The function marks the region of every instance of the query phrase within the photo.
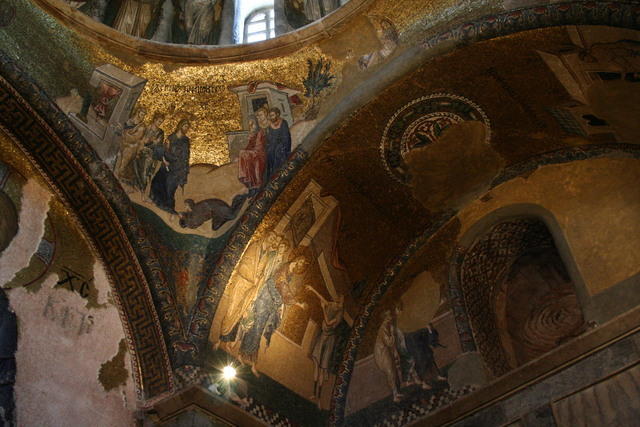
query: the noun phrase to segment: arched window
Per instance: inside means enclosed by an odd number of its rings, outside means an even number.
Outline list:
[[[250,43],[269,39],[275,37],[274,11],[273,7],[264,7],[252,11],[246,18],[244,24],[244,28],[243,43]]]

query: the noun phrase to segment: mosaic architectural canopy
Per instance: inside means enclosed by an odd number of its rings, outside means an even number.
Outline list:
[[[70,424],[83,425],[100,412],[99,425],[369,425],[445,424],[528,425],[543,417],[551,425],[571,425],[573,407],[596,419],[634,419],[638,409],[630,402],[611,411],[597,402],[636,401],[635,387],[626,387],[627,399],[616,398],[617,383],[633,383],[636,373],[640,259],[634,238],[640,231],[639,162],[640,10],[634,2],[429,1],[395,0],[320,0],[257,2],[222,0],[6,0],[0,7],[0,318],[9,332],[0,331],[0,349],[10,361],[0,412],[8,422],[42,424],[64,406]],[[59,371],[45,379],[48,349],[61,354]],[[88,397],[85,406],[60,403],[76,388]],[[37,411],[34,395],[53,396]]]

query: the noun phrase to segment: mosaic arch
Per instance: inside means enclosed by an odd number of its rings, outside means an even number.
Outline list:
[[[466,315],[471,322],[474,338],[485,363],[496,377],[503,375],[515,367],[506,353],[501,337],[498,333],[496,299],[513,265],[519,258],[528,252],[555,249],[554,240],[545,224],[536,218],[520,218],[502,221],[494,226],[479,239],[473,245],[463,256],[463,260],[459,270],[461,289],[464,302]],[[542,312],[531,323],[529,335],[565,329],[562,305],[546,304]],[[559,297],[556,302],[564,300]]]
[[[216,302],[223,293],[229,277],[256,228],[279,194],[308,158],[308,151],[298,150],[288,164],[258,198],[239,223],[223,253],[208,279],[206,288],[198,294],[198,302],[194,307],[188,322],[184,325],[176,313],[176,308],[170,292],[164,292],[166,285],[155,255],[137,225],[136,219],[126,199],[108,171],[86,151],[77,148],[84,146],[74,131],[66,128],[65,141],[79,153],[76,157],[92,165],[84,170],[90,170],[95,182],[103,187],[103,191],[127,230],[133,250],[128,246],[126,234],[119,242],[131,254],[134,250],[141,261],[140,267],[132,266],[133,275],[140,274],[133,280],[140,284],[142,298],[148,306],[149,314],[154,311],[148,291],[144,291],[144,276],[154,283],[154,298],[158,305],[158,319],[166,335],[169,355],[181,354],[181,366],[198,362],[194,351],[183,352],[178,349],[201,348],[206,342],[210,325],[216,309]],[[547,26],[580,23],[603,24],[633,27],[637,25],[638,11],[627,3],[599,2],[568,2],[544,7],[525,9],[476,21],[428,40],[424,44],[425,52],[432,52],[431,48],[440,47],[446,43],[453,45],[493,37],[527,29]],[[164,354],[154,362],[159,366],[168,367],[168,356]],[[51,123],[67,123],[52,112],[46,119]],[[157,335],[160,330],[154,316],[150,315],[147,319],[156,326],[149,329]],[[316,132],[304,147],[317,148],[314,143],[320,140]],[[34,100],[30,103],[44,109],[42,101]],[[170,385],[171,381],[163,378],[156,383]],[[163,342],[161,336],[153,338],[156,344]],[[347,391],[341,383],[336,393]],[[438,224],[444,223],[448,218],[446,214]],[[366,324],[367,309],[362,316]],[[139,335],[131,333],[135,336],[145,336],[146,330]],[[46,172],[49,166],[45,164],[42,168]],[[158,386],[158,393],[165,389]],[[147,395],[156,395],[155,390]],[[342,116],[334,119],[339,122]],[[152,375],[149,381],[155,381]]]
[[[357,88],[351,98],[336,106],[335,111],[342,113],[329,116],[323,119],[294,152],[289,161],[241,217],[204,288],[198,296],[196,305],[201,308],[193,310],[191,320],[187,328],[189,332],[189,343],[201,348],[206,345],[210,325],[216,310],[216,302],[222,294],[232,272],[253,233],[286,186],[318,147],[328,131],[338,126],[342,117],[360,107],[369,97]],[[566,25],[588,24],[628,28],[636,28],[640,19],[640,9],[629,3],[607,2],[565,2],[555,4],[519,9],[501,14],[486,16],[436,35],[425,38],[419,55],[425,59],[453,50],[457,47],[477,41],[490,39],[532,29]],[[334,395],[334,399],[344,399],[346,395],[346,386],[339,382]],[[405,57],[399,57],[390,63],[383,66],[379,73],[384,73],[387,69],[391,70],[399,62],[406,61]],[[375,82],[381,80],[374,77],[367,83],[372,83],[374,88],[381,89]],[[366,83],[361,86],[366,88],[371,89]],[[502,175],[513,172],[504,171]]]
[[[355,320],[345,352],[332,399],[332,425],[342,425],[344,421],[344,415],[347,393],[353,372],[359,346],[363,338],[368,323],[377,305],[385,294],[391,287],[403,268],[420,248],[424,247],[436,233],[444,227],[457,213],[452,211],[444,213],[434,220],[432,225],[410,244],[402,255],[397,258],[392,264],[388,266],[382,278],[373,288],[359,315]],[[526,161],[507,168],[492,182],[491,188],[531,172],[544,165],[561,164],[587,159],[620,156],[640,159],[640,148],[634,144],[605,144],[574,147],[555,151],[536,156]],[[464,317],[456,320],[460,341],[461,349],[465,352],[474,351],[477,347],[473,334],[470,321],[465,325]],[[464,311],[464,297],[461,290],[449,289],[453,307],[457,305]],[[454,256],[454,263],[459,262],[463,259],[464,250],[459,247]],[[503,365],[501,359],[497,359],[495,365],[498,372]]]
[[[37,167],[52,187],[72,211],[107,270],[113,289],[132,356],[137,393],[140,399],[158,398],[173,390],[173,382],[169,359],[158,314],[154,305],[146,276],[162,280],[149,266],[158,265],[149,246],[145,247],[145,237],[136,227],[136,223],[127,207],[125,195],[118,194],[118,187],[95,159],[95,155],[67,120],[28,77],[9,59],[9,58],[2,56],[0,74],[1,125]],[[125,229],[131,232],[140,255],[135,253]],[[143,259],[147,264],[140,265],[139,259]]]

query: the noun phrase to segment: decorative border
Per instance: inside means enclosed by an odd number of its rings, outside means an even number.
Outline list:
[[[466,23],[426,39],[423,43],[424,49],[432,49],[446,43],[453,43],[460,45],[507,35],[518,32],[549,27],[567,25],[604,25],[636,29],[640,27],[640,6],[639,2],[603,1],[586,1],[573,1],[551,4],[542,4],[535,6],[511,10],[501,14],[486,16],[474,21]]]
[[[415,99],[397,110],[389,120],[384,130],[379,149],[380,158],[388,175],[399,183],[407,185],[407,183],[402,181],[391,169],[386,158],[386,149],[389,141],[387,136],[390,129],[399,115],[412,106],[427,100],[442,98],[447,98],[456,100],[471,106],[475,111],[481,115],[483,123],[487,126],[487,130],[484,142],[488,144],[491,139],[491,123],[486,114],[479,105],[465,97],[448,93],[439,92]],[[449,112],[443,112],[442,113],[452,114]]]
[[[158,398],[174,389],[171,367],[160,324],[146,277],[151,277],[158,288],[166,287],[159,263],[148,243],[129,200],[111,173],[64,115],[38,86],[7,56],[0,51],[0,125],[16,143],[69,208],[74,219],[89,239],[91,246],[104,265],[115,295],[115,299],[131,353],[137,393],[140,399]],[[165,319],[172,314],[165,309],[162,314]]]

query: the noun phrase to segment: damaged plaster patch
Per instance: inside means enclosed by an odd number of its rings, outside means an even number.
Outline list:
[[[41,186],[33,179],[29,179],[22,189],[21,206],[19,217],[19,228],[17,234],[0,256],[0,287],[9,283],[19,271],[28,266],[32,256],[37,250],[45,231],[45,222],[49,208],[49,202],[52,196],[50,192]]]
[[[127,369],[125,379],[120,374],[108,389],[96,378],[106,360],[116,359],[114,365],[123,368],[130,361],[125,351],[120,349],[124,334],[116,306],[109,304],[102,308],[87,308],[87,301],[77,293],[54,287],[59,278],[52,273],[45,281],[38,293],[30,293],[22,287],[7,291],[11,306],[17,315],[19,328],[18,350],[16,354],[17,371],[15,391],[18,424],[43,426],[64,425],[131,425],[133,408],[128,408],[126,402],[135,402],[135,393]],[[96,265],[93,270],[97,273],[94,283],[102,300],[106,300],[110,287],[101,265]]]
[[[105,391],[109,391],[119,387],[120,386],[125,385],[129,377],[129,373],[125,366],[126,344],[125,339],[122,339],[119,344],[119,348],[117,354],[110,360],[102,364],[99,371],[98,379]]]

